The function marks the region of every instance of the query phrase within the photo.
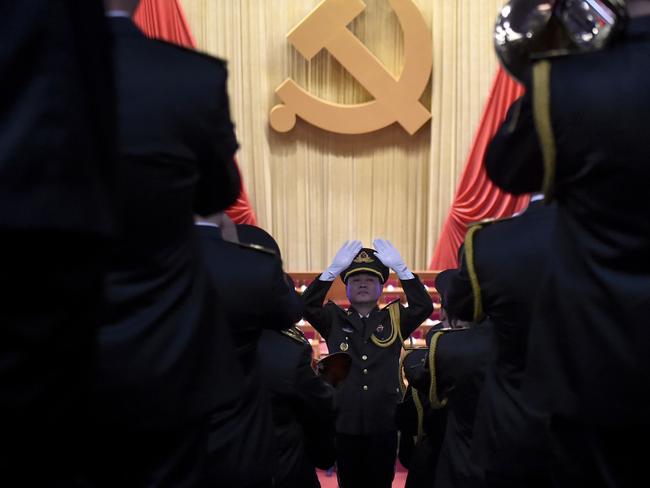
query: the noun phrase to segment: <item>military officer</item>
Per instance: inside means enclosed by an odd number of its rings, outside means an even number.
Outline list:
[[[339,388],[335,398],[339,409],[336,422],[337,440],[337,470],[340,486],[347,488],[370,486],[374,488],[390,487],[393,479],[397,447],[397,431],[395,423],[395,409],[400,396],[399,377],[399,358],[403,339],[409,336],[433,311],[430,296],[419,279],[409,270],[396,248],[387,240],[377,239],[373,242],[377,249],[363,248],[360,241],[347,241],[338,252],[329,268],[304,291],[305,317],[326,340],[330,353],[341,351],[348,352],[353,360],[349,374]],[[377,305],[390,269],[395,271],[400,280],[409,304],[406,308],[396,301],[381,309]],[[345,284],[351,307],[346,310],[332,302],[322,305],[335,277],[340,276]]]

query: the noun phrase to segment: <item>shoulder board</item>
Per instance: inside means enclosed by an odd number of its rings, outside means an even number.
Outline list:
[[[468,224],[468,227],[479,226],[484,226],[505,221],[511,220],[518,217],[521,214],[516,214],[510,216],[498,218],[488,218]]]
[[[305,344],[309,344],[309,342],[301,330],[296,327],[293,327],[279,331],[286,336],[300,343]]]
[[[239,242],[235,242],[225,241],[244,249],[247,249],[267,254],[272,256],[276,256],[275,251],[269,248],[256,244],[245,243]]]
[[[226,61],[206,53],[197,50],[193,48],[184,46],[171,42],[162,39],[150,38],[148,39],[152,41],[169,47],[174,48],[179,51],[187,53],[193,55],[197,58],[206,60],[216,64],[222,67],[226,67]]]

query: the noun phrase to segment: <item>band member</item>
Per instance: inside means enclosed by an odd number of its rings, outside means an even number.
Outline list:
[[[375,239],[374,244],[377,249],[363,248],[360,241],[347,241],[338,252],[329,268],[304,291],[305,317],[326,340],[330,353],[345,351],[352,357],[351,371],[336,393],[336,402],[339,409],[336,423],[337,439],[337,470],[340,485],[345,488],[368,486],[379,488],[390,488],[393,479],[397,448],[396,407],[401,391],[399,385],[399,358],[403,339],[409,336],[433,311],[431,299],[423,284],[408,268],[399,253],[388,240]],[[389,267],[395,271],[405,292],[409,306],[405,307],[396,301],[381,310],[377,305],[389,273]],[[346,310],[331,302],[323,305],[324,300],[334,280],[339,275],[345,284],[351,307]]]

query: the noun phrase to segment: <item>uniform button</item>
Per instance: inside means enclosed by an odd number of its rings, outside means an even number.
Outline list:
[[[364,354],[363,356],[362,354],[362,360],[364,360],[364,361],[368,359],[368,356]]]
[[[368,374],[368,370],[366,369],[364,369],[363,372],[364,374]]]
[[[364,385],[363,388],[366,392],[368,390],[368,386],[366,385]]]

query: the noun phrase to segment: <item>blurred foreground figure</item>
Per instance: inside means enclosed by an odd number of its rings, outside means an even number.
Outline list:
[[[627,440],[630,432],[642,439],[650,435],[650,421],[647,414],[650,404],[650,331],[646,322],[650,309],[650,201],[646,195],[650,172],[650,129],[646,119],[650,109],[650,3],[646,0],[612,1],[597,0],[579,3],[596,5],[608,15],[594,14],[580,16],[586,24],[596,19],[595,33],[613,25],[609,41],[581,54],[537,59],[522,77],[528,91],[514,107],[488,149],[485,162],[489,176],[498,186],[514,194],[544,190],[547,198],[557,200],[557,218],[549,236],[551,252],[529,338],[528,367],[523,387],[532,405],[547,413],[552,453],[552,475],[555,486],[636,486],[635,479],[645,479],[644,450],[638,450]],[[561,14],[572,2],[560,0],[552,11],[571,33]]]
[[[74,486],[79,468],[79,451],[85,443],[88,398],[96,332],[102,303],[102,284],[107,239],[114,230],[114,98],[108,40],[101,2],[84,0],[34,0],[3,3],[0,19],[0,71],[3,85],[0,100],[0,367],[0,486]]]
[[[130,19],[138,0],[106,0],[107,14],[113,44],[119,128],[119,157],[123,166],[120,197],[120,231],[110,253],[106,311],[100,332],[96,380],[94,450],[89,450],[89,476],[96,486],[201,486],[210,483],[205,468],[209,415],[216,406],[238,399],[241,379],[230,334],[202,258],[200,243],[194,227],[194,214],[207,215],[225,209],[239,195],[239,176],[232,159],[237,146],[229,111],[224,62],[172,44],[146,38]]]

